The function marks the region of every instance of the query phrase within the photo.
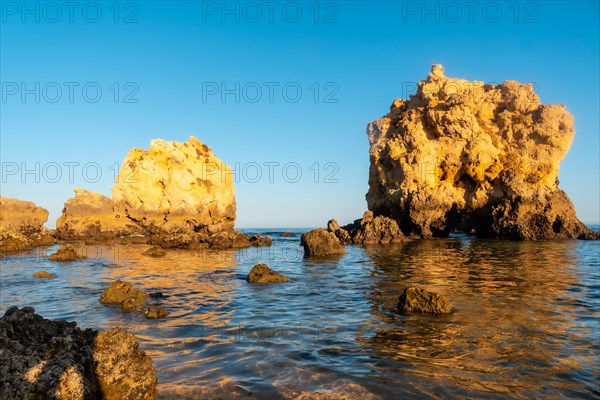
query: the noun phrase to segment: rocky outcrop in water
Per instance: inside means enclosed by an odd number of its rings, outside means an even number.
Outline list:
[[[79,254],[71,244],[66,244],[61,246],[57,251],[49,256],[49,261],[72,261],[87,258],[84,256]]]
[[[61,400],[84,399],[154,399],[156,395],[156,375],[150,358],[143,350],[139,349],[139,340],[131,333],[120,328],[96,331],[89,329],[80,330],[74,322],[52,321],[35,314],[35,310],[30,307],[21,308],[11,307],[0,320],[0,398],[8,400],[17,399],[57,399]]]
[[[0,252],[7,252],[25,250],[37,246],[49,246],[54,244],[54,238],[48,231],[44,225],[48,217],[48,211],[43,208],[36,206],[34,203],[6,197],[0,197]]]
[[[32,274],[32,277],[35,278],[52,279],[56,278],[56,275],[48,272],[46,271],[40,270],[42,271],[37,271]]]
[[[143,313],[148,319],[155,319],[165,317],[169,314],[163,307],[157,306],[152,306],[148,307],[147,300],[151,298],[164,298],[163,294],[160,292],[148,294],[136,288],[132,284],[120,280],[116,280],[107,288],[102,292],[99,302],[103,304],[119,304],[121,309],[125,311],[133,311]]]
[[[369,209],[377,216],[385,216],[396,220],[405,235],[421,237],[447,236],[451,230],[457,229],[483,237],[516,239],[577,238],[599,238],[578,220],[573,206],[567,195],[558,188],[559,164],[568,151],[574,137],[573,118],[562,105],[542,105],[531,84],[508,81],[495,85],[445,77],[441,65],[434,65],[426,80],[419,82],[417,93],[408,100],[396,99],[387,115],[369,124],[370,159],[369,190],[366,197]]]
[[[148,150],[131,149],[124,161],[112,191],[112,198],[84,190],[75,189],[75,197],[66,201],[61,217],[57,221],[57,234],[61,239],[70,240],[81,239],[102,241],[130,235],[142,235],[148,238],[145,242],[166,247],[188,247],[193,243],[205,243],[217,247],[245,247],[255,245],[270,245],[270,241],[261,237],[253,239],[233,230],[236,214],[232,169],[214,155],[209,147],[192,136],[186,143],[171,142],[162,140],[152,140]]]
[[[345,253],[344,248],[335,234],[324,229],[317,229],[307,232],[301,236],[301,244],[304,249],[304,253],[305,257],[322,257],[324,256],[341,254]]]
[[[452,307],[443,296],[433,292],[428,291],[424,289],[415,287],[407,287],[401,295],[399,299],[398,310],[404,313],[422,313],[445,314],[452,312]]]
[[[393,219],[382,216],[375,217],[371,211],[366,211],[361,219],[355,220],[354,223],[347,225],[342,228],[335,220],[328,221],[328,231],[333,232],[342,244],[380,244],[397,243],[406,240],[398,226],[397,222]]]
[[[277,283],[288,282],[290,279],[277,272],[273,270],[266,265],[267,264],[256,264],[250,271],[247,276],[246,281],[250,283],[260,284],[273,283]]]

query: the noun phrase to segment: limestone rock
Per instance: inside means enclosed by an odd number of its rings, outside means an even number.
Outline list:
[[[580,222],[567,195],[558,189],[559,164],[566,154],[574,137],[573,118],[562,105],[542,105],[531,84],[508,81],[495,85],[445,77],[441,65],[434,65],[427,79],[418,83],[418,91],[408,100],[396,99],[386,116],[369,124],[370,159],[369,188],[367,195],[368,208],[377,216],[385,216],[396,220],[405,235],[422,237],[447,236],[451,230],[458,229],[484,237],[521,239],[570,238],[595,238],[599,237]]]
[[[289,232],[283,232],[279,235],[282,237],[296,237],[297,235],[295,233]]]
[[[91,398],[118,399],[130,398],[143,399],[154,399],[156,395],[156,376],[151,360],[139,346],[139,341],[133,334],[119,328],[106,331],[82,330],[73,322],[47,320],[36,314],[34,309],[30,307],[21,308],[11,307],[0,320],[0,380],[0,398],[8,400],[15,399],[30,399],[55,398],[61,400]]]
[[[302,235],[301,240],[301,244],[303,247],[305,256],[314,256],[318,257],[345,253],[344,248],[335,234],[324,229],[316,229]]]
[[[341,229],[335,234],[339,237],[342,236],[342,232],[347,232],[353,244],[384,244],[401,242],[405,239],[396,221],[390,218],[382,216],[374,217],[372,211],[366,211],[361,219],[357,220],[352,224],[348,225]]]
[[[67,244],[62,246],[54,253],[49,256],[49,261],[72,261],[87,258],[79,254],[71,244]]]
[[[262,264],[257,264],[252,268],[247,276],[246,281],[250,283],[256,283],[260,284],[269,283],[275,283],[288,282],[290,279],[277,272],[273,270],[266,265],[261,263]]]
[[[57,276],[56,275],[48,272],[46,271],[37,271],[32,274],[33,279],[34,278],[53,279]]]
[[[167,247],[187,248],[194,243],[208,243],[217,247],[239,247],[255,245],[267,245],[266,241],[256,240],[234,231],[236,212],[232,170],[212,153],[210,148],[192,136],[186,143],[171,142],[157,139],[152,141],[148,150],[138,149],[129,150],[112,190],[112,198],[84,190],[75,189],[75,197],[66,201],[61,217],[57,221],[57,236],[68,240],[81,239],[92,241],[103,241],[135,235],[136,241]],[[219,234],[219,238],[211,238]],[[147,239],[139,239],[140,235]]]
[[[407,287],[399,298],[398,308],[401,312],[408,313],[414,312],[440,314],[444,314],[452,312],[452,308],[445,298],[436,293],[427,291],[421,288],[413,287]]]
[[[34,203],[6,197],[0,197],[0,252],[8,252],[24,250],[37,246],[49,246],[54,244],[54,239],[44,225],[48,217],[48,211],[43,208],[36,206]]]

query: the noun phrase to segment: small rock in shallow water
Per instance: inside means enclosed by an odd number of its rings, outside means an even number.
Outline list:
[[[141,253],[144,255],[154,257],[161,257],[165,255],[166,253],[164,249],[163,249],[159,246],[154,246]]]
[[[294,233],[286,232],[284,232],[279,236],[284,237],[295,237],[298,236]]]
[[[246,279],[250,283],[275,283],[288,282],[290,279],[286,277],[275,271],[271,269],[265,264],[256,264],[251,270],[248,275]]]
[[[144,311],[144,314],[147,319],[157,319],[167,317],[168,313],[164,308],[160,306],[155,306],[157,307],[151,307],[148,309]]]
[[[407,287],[399,298],[398,307],[399,311],[408,313],[413,312],[428,313],[441,314],[450,313],[452,310],[452,306],[448,303],[444,297],[436,293],[427,291],[421,288],[413,287]]]
[[[71,261],[85,258],[85,256],[79,255],[71,244],[67,244],[60,247],[57,252],[50,255],[49,258],[50,261]]]
[[[121,309],[125,310],[126,311],[134,311],[141,312],[143,309],[144,304],[145,306],[145,302],[144,298],[140,297],[129,297],[121,302],[120,305]]]
[[[123,266],[116,264],[112,263],[114,264],[108,264],[104,265],[105,268],[109,268],[112,269],[116,268],[120,268]]]
[[[103,304],[121,304],[124,300],[132,298],[137,299],[144,301],[148,295],[145,293],[137,289],[132,285],[130,283],[119,280],[112,283],[102,294],[99,301]]]
[[[52,279],[56,277],[56,275],[54,274],[49,273],[46,271],[37,271],[32,274],[33,279],[34,278],[39,278]]]
[[[334,233],[323,229],[316,229],[302,235],[301,240],[301,244],[304,248],[305,256],[324,256],[345,253],[345,250],[339,240]]]

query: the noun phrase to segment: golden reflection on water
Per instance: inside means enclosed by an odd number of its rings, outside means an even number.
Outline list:
[[[367,351],[373,351],[380,359],[396,361],[395,368],[404,369],[422,379],[423,395],[441,397],[425,388],[432,387],[431,382],[442,381],[456,391],[455,395],[462,396],[469,391],[529,397],[534,393],[555,396],[556,388],[545,388],[552,380],[564,393],[582,396],[582,385],[575,379],[562,379],[557,377],[587,372],[583,366],[593,365],[598,353],[588,336],[593,332],[579,322],[587,316],[578,297],[579,281],[573,272],[577,268],[576,241],[527,242],[523,243],[475,240],[433,240],[407,243],[396,246],[364,248],[374,264],[371,298],[374,314],[380,322],[365,328],[375,330],[375,335],[357,335],[357,339]],[[402,288],[411,285],[422,286],[446,296],[457,310],[447,316],[417,315],[401,315],[396,312],[396,305]],[[576,357],[568,350],[571,346],[578,349]],[[389,373],[388,363],[382,374]]]

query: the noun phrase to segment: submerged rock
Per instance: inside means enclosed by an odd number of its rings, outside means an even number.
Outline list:
[[[62,400],[103,398],[112,400],[123,399],[154,399],[156,395],[156,375],[150,358],[139,346],[139,340],[131,333],[120,328],[96,331],[89,329],[82,330],[76,326],[76,322],[52,321],[35,314],[35,310],[29,306],[24,308],[10,307],[0,321],[0,398],[8,400],[53,398]]]
[[[54,244],[54,238],[44,225],[48,217],[48,211],[43,208],[36,206],[34,203],[6,197],[0,197],[0,252],[11,252],[25,250],[37,246],[49,246]]]
[[[165,255],[166,253],[164,249],[163,249],[159,246],[152,246],[152,247],[146,250],[141,254],[144,255],[152,257],[161,257]]]
[[[377,216],[385,216],[396,220],[405,235],[420,237],[446,236],[455,228],[482,237],[518,239],[522,240],[556,238],[596,238],[600,237],[578,220],[573,206],[567,195],[558,188],[559,164],[568,151],[574,136],[573,118],[562,105],[542,105],[532,85],[509,81],[496,85],[445,77],[442,65],[434,65],[426,80],[419,82],[417,92],[408,100],[396,99],[387,115],[369,124],[370,160],[368,207]]]
[[[163,307],[159,306],[154,306],[156,307],[151,307],[145,310],[144,314],[147,319],[155,319],[164,318],[169,315],[168,314],[168,313]]]
[[[266,265],[261,263],[262,264],[257,264],[252,268],[247,276],[246,281],[250,283],[256,283],[260,284],[269,283],[275,283],[288,282],[290,279],[277,272],[273,270]]]
[[[436,293],[427,291],[421,288],[413,287],[407,287],[399,298],[398,307],[399,311],[406,313],[416,312],[423,313],[443,314],[452,312],[452,308],[445,298]]]
[[[57,276],[56,275],[43,270],[41,271],[37,271],[32,274],[32,277],[35,278],[53,279]]]
[[[303,247],[305,256],[314,256],[318,257],[345,253],[344,248],[334,233],[328,231],[324,229],[316,229],[302,235],[301,240],[301,244]]]
[[[240,247],[256,245],[267,245],[266,240],[254,239],[233,230],[236,214],[232,169],[215,156],[209,147],[194,137],[183,143],[152,139],[149,150],[131,149],[123,163],[116,182],[112,189],[112,198],[84,190],[75,189],[75,197],[66,201],[61,217],[57,221],[57,233],[60,238],[70,240],[78,239],[106,241],[124,236],[145,237],[136,241],[168,247],[186,248],[195,243],[208,243],[217,247]],[[217,238],[213,237],[218,234],[223,234]]]
[[[49,261],[72,261],[87,258],[79,254],[71,244],[67,244],[62,246],[54,253],[49,256]]]
[[[297,235],[295,233],[287,232],[283,232],[279,235],[282,237],[296,237]]]

